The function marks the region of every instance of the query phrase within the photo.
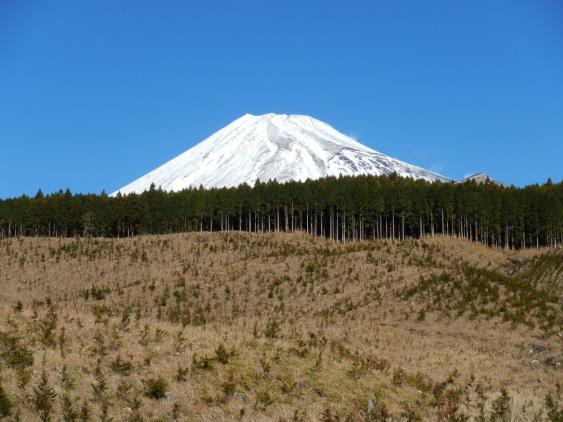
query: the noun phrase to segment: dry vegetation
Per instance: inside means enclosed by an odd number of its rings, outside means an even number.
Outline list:
[[[28,238],[0,240],[0,414],[12,420],[117,421],[193,420],[374,421],[395,420],[504,421],[562,420],[561,395],[563,251],[504,251],[445,237],[401,242],[383,241],[340,245],[298,234],[195,233],[127,239],[64,239]]]

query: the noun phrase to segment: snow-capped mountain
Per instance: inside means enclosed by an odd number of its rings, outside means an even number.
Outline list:
[[[448,179],[431,171],[392,158],[363,145],[326,124],[309,116],[277,114],[256,115],[246,114],[180,155],[115,192],[124,194],[144,192],[153,184],[167,191],[177,191],[191,187],[233,187],[245,183],[253,186],[257,180],[263,181],[276,180],[280,182],[295,181],[342,175],[384,175],[396,173],[400,176],[431,181],[447,181]]]
[[[464,183],[473,182],[477,184],[495,184],[500,186],[504,186],[504,184],[494,179],[485,173],[480,172],[482,173],[477,173],[466,177],[462,180],[456,183]]]

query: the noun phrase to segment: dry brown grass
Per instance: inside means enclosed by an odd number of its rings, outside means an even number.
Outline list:
[[[196,233],[184,235],[140,237],[132,239],[13,239],[0,241],[0,339],[1,385],[12,403],[10,418],[28,421],[40,420],[34,398],[44,370],[53,391],[51,420],[70,419],[86,404],[93,420],[349,420],[389,420],[439,420],[490,419],[503,388],[510,394],[503,420],[547,420],[546,395],[550,393],[559,407],[556,384],[561,383],[561,313],[549,329],[541,329],[541,313],[529,312],[534,328],[522,323],[502,321],[501,314],[459,315],[432,307],[432,298],[423,292],[404,299],[405,290],[420,283],[420,277],[447,272],[455,275],[462,264],[514,277],[530,268],[535,259],[554,252],[496,250],[450,238],[340,245],[299,234]],[[561,311],[563,268],[557,267],[562,251],[555,251],[555,265],[541,281],[557,293],[558,303],[548,305]],[[164,379],[163,398],[153,398],[147,391],[150,380]],[[520,306],[501,285],[497,306]],[[33,365],[26,366],[24,349],[33,353]]]

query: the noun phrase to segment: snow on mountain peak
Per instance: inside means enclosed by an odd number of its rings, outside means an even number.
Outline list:
[[[279,182],[296,181],[342,175],[362,175],[366,174],[381,175],[396,173],[400,176],[433,181],[448,181],[445,177],[425,169],[402,162],[378,152],[339,132],[328,124],[306,115],[293,115],[269,113],[262,115],[245,114],[193,147],[154,170],[115,192],[124,194],[144,192],[153,184],[167,191],[177,191],[191,187],[233,187],[245,183],[253,186],[257,180],[264,181],[275,180]]]
[[[505,186],[504,184],[494,179],[487,174],[482,172],[478,173],[476,173],[466,177],[462,180],[456,183],[463,183],[472,182],[478,184],[495,184],[501,186]]]

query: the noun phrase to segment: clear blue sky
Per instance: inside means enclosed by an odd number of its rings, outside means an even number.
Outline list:
[[[519,185],[563,179],[563,2],[559,0],[499,1],[269,1],[34,1],[0,0],[0,198],[68,187],[74,192],[113,191],[185,150],[244,113],[261,114],[269,112],[312,115],[381,152],[458,179],[471,172],[484,171],[506,183]]]

